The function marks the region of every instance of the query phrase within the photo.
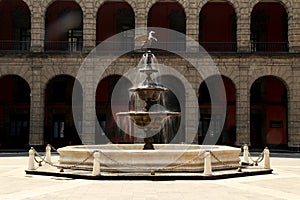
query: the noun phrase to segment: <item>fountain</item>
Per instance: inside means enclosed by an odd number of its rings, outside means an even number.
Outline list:
[[[134,124],[145,133],[144,144],[115,144],[93,145],[86,145],[68,146],[58,149],[60,165],[67,166],[75,166],[91,169],[93,168],[93,159],[90,155],[99,150],[101,156],[99,160],[102,172],[147,172],[151,171],[168,172],[196,172],[203,171],[204,167],[204,156],[205,152],[210,151],[215,157],[211,163],[213,169],[224,169],[239,165],[240,160],[239,156],[240,152],[240,148],[236,148],[228,146],[214,145],[178,144],[154,144],[153,133],[158,131],[164,126],[167,119],[172,119],[172,117],[179,116],[180,112],[172,112],[164,110],[158,111],[154,111],[150,108],[158,102],[162,93],[168,91],[169,89],[160,85],[153,80],[151,75],[159,71],[153,67],[154,54],[147,50],[143,55],[144,64],[143,68],[138,71],[146,75],[145,80],[137,86],[129,89],[129,92],[136,94],[145,105],[144,107],[138,110],[134,110],[127,112],[119,112],[115,114],[120,118],[130,118]],[[85,163],[81,163],[84,159]]]
[[[145,144],[143,149],[147,150],[151,149],[154,150],[153,142],[154,140],[152,136],[153,132],[161,129],[163,126],[167,118],[177,116],[181,114],[178,112],[163,111],[155,112],[150,112],[151,106],[155,104],[160,98],[162,92],[168,91],[168,88],[163,87],[158,85],[151,77],[152,73],[158,72],[158,70],[152,67],[153,59],[154,55],[149,50],[142,56],[145,58],[144,67],[138,71],[146,74],[146,79],[137,87],[129,89],[132,93],[137,93],[139,98],[145,102],[145,106],[143,111],[137,111],[123,112],[117,113],[117,117],[130,117],[139,128],[143,129],[147,136],[144,139]]]

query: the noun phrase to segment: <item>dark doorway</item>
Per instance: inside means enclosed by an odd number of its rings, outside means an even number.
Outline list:
[[[59,75],[50,80],[47,85],[45,92],[45,116],[44,139],[46,144],[50,144],[55,147],[59,147],[69,145],[81,144],[81,140],[79,136],[76,128],[74,122],[72,111],[72,95],[75,78],[67,75]],[[75,105],[78,110],[82,105]],[[80,99],[76,102],[83,102]],[[83,98],[80,94],[78,98]]]
[[[198,143],[202,144],[207,134],[211,134],[212,137],[217,133],[221,131],[221,134],[216,144],[235,145],[236,137],[236,91],[235,86],[231,79],[230,79],[222,75],[222,81],[225,88],[226,95],[226,99],[217,99],[217,101],[222,102],[226,101],[226,117],[224,125],[221,122],[221,116],[215,116],[214,121],[211,120],[212,116],[212,110],[211,95],[221,96],[220,93],[219,84],[223,84],[221,83],[217,83],[217,78],[213,76],[208,78],[205,82],[202,82],[199,88],[199,96],[198,100],[200,112],[200,118],[198,132]],[[211,84],[213,86],[211,89],[213,94],[210,94],[208,89],[207,84]],[[220,107],[218,107],[218,102],[216,102],[215,108],[217,111],[218,109],[224,110]],[[209,129],[210,125],[212,127]]]
[[[28,148],[29,136],[30,109],[30,88],[28,84],[25,80],[20,77],[16,75],[8,75],[0,78],[0,89],[1,93],[0,98],[0,148],[9,148],[26,149]]]
[[[287,147],[287,120],[287,104],[288,106],[287,97],[287,90],[283,82],[277,78],[272,76],[266,76],[258,79],[252,84],[250,92],[250,127],[251,139],[250,139],[252,147],[263,147],[267,146],[280,147]]]

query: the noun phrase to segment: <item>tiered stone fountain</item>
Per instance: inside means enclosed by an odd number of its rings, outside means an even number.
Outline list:
[[[132,92],[137,93],[139,98],[145,102],[145,106],[142,111],[137,111],[123,112],[117,113],[117,117],[130,117],[139,128],[143,129],[146,135],[144,140],[145,144],[143,149],[147,150],[151,149],[154,150],[153,142],[154,140],[152,136],[155,131],[159,131],[164,125],[167,118],[177,116],[181,114],[179,112],[161,111],[155,112],[150,110],[151,106],[156,103],[160,100],[161,93],[169,90],[166,87],[160,86],[151,78],[151,74],[158,72],[158,70],[152,67],[153,60],[154,56],[149,50],[143,55],[144,59],[144,67],[138,71],[146,74],[146,79],[138,86],[129,90]]]
[[[58,149],[59,155],[59,161],[61,165],[82,167],[92,169],[93,167],[93,157],[90,156],[96,151],[100,152],[100,159],[101,171],[112,172],[148,172],[152,171],[167,172],[199,172],[204,170],[204,153],[210,150],[217,159],[213,159],[211,164],[213,169],[224,169],[239,165],[239,160],[240,148],[236,148],[227,146],[215,145],[179,144],[153,144],[153,139],[151,135],[153,132],[157,132],[164,126],[166,119],[180,115],[180,112],[158,111],[153,111],[150,109],[160,98],[161,93],[166,92],[168,88],[163,87],[153,81],[151,75],[158,71],[152,66],[154,54],[147,51],[143,56],[146,61],[144,67],[139,70],[142,73],[146,74],[146,79],[138,86],[130,89],[130,92],[136,93],[145,104],[144,109],[117,113],[117,117],[129,117],[134,123],[138,127],[144,131],[146,135],[144,139],[145,144],[117,144],[95,145],[85,145],[69,146]],[[86,161],[81,163],[84,159]]]

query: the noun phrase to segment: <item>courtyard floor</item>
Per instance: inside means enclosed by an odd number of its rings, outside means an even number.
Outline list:
[[[35,175],[28,175],[24,172],[28,167],[28,157],[22,154],[0,154],[0,200],[11,199],[15,200],[20,199],[72,199],[89,199],[113,200],[117,199],[136,200],[176,200],[211,199],[241,200],[246,199],[281,199],[296,200],[300,199],[300,153],[271,153],[271,166],[273,170],[272,174],[223,179],[215,180],[152,180],[92,180],[76,179],[60,177]]]

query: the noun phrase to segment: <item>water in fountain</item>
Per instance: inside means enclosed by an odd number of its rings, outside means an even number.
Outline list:
[[[128,112],[123,112],[117,113],[117,117],[129,117],[139,128],[143,129],[146,135],[144,139],[145,144],[144,149],[154,149],[153,142],[154,142],[153,133],[158,133],[161,128],[164,127],[167,118],[168,118],[180,115],[180,112],[173,112],[167,111],[164,107],[157,104],[159,101],[162,93],[168,91],[168,88],[161,86],[156,82],[152,79],[151,75],[159,71],[152,66],[158,63],[154,55],[149,51],[145,52],[143,55],[140,64],[144,67],[139,69],[139,73],[145,73],[146,77],[138,86],[130,89],[129,92],[138,94],[139,99],[145,103],[145,107],[141,110],[137,110]],[[134,104],[138,104],[138,100],[136,98],[135,100]]]

